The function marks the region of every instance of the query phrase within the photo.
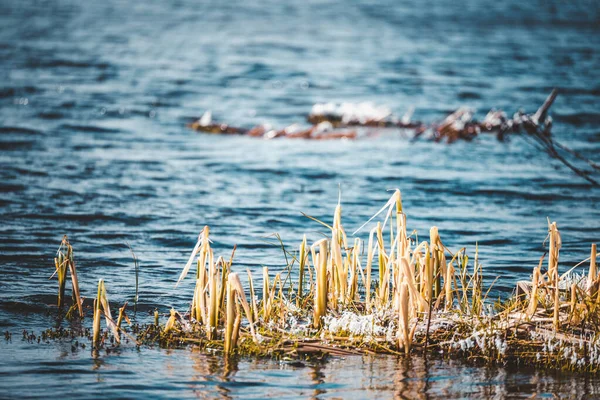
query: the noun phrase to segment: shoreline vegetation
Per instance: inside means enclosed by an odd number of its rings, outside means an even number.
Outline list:
[[[530,281],[519,281],[513,294],[505,301],[493,303],[487,298],[491,287],[483,288],[484,269],[479,260],[477,247],[472,259],[463,248],[454,251],[446,247],[436,226],[430,229],[428,240],[419,242],[416,232],[408,231],[400,191],[396,190],[387,203],[357,231],[349,235],[343,227],[341,204],[336,205],[332,225],[313,219],[327,229],[329,237],[310,244],[305,237],[295,252],[288,252],[290,261],[284,271],[274,273],[264,266],[261,280],[233,264],[235,250],[227,257],[215,255],[211,246],[209,226],[204,227],[176,285],[186,279],[195,279],[195,288],[189,295],[191,304],[187,311],[171,310],[166,322],[155,310],[154,322],[142,325],[128,319],[125,303],[113,318],[104,280],[100,279],[93,309],[92,328],[86,327],[72,248],[65,235],[57,253],[55,264],[59,284],[58,297],[59,310],[64,306],[67,271],[71,277],[73,302],[65,316],[72,321],[71,328],[47,329],[40,339],[68,340],[85,348],[86,336],[95,356],[102,349],[108,352],[120,343],[141,346],[182,347],[192,345],[208,352],[219,353],[225,357],[244,356],[286,358],[388,354],[406,357],[416,354],[459,359],[490,365],[519,365],[584,372],[597,372],[600,368],[600,277],[597,270],[597,247],[592,243],[589,257],[565,272],[559,273],[561,238],[556,222],[548,223],[547,251],[533,270]],[[364,240],[354,236],[375,219],[376,225]],[[248,285],[242,285],[241,274],[247,274]],[[33,340],[25,331],[23,338]]]

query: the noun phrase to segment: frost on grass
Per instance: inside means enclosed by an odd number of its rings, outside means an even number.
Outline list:
[[[390,319],[393,315],[390,311],[376,312],[369,314],[362,315],[351,311],[343,311],[340,316],[327,315],[324,319],[324,323],[325,331],[334,335],[347,335],[351,337],[358,336],[363,337],[369,340],[375,337],[385,337],[389,340],[393,339],[396,334],[396,328],[395,323]]]

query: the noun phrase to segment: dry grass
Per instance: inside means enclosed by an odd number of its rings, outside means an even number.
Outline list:
[[[167,346],[189,344],[222,349],[225,354],[285,356],[322,353],[341,355],[372,353],[405,354],[442,351],[448,357],[458,357],[494,363],[516,362],[547,367],[592,371],[600,370],[600,280],[596,266],[596,246],[592,245],[587,275],[574,273],[574,269],[559,275],[561,237],[556,223],[549,223],[547,271],[542,273],[543,256],[539,265],[534,267],[531,281],[520,282],[514,295],[494,310],[486,299],[490,288],[483,289],[483,270],[476,247],[473,260],[468,257],[464,248],[453,252],[445,246],[437,227],[430,228],[429,241],[417,242],[407,229],[400,191],[397,190],[373,218],[381,218],[370,232],[366,247],[360,238],[350,239],[342,225],[342,206],[337,204],[331,225],[321,223],[330,230],[328,237],[310,245],[304,237],[290,266],[298,268],[298,285],[277,273],[272,278],[267,267],[263,268],[262,301],[257,301],[253,276],[248,270],[249,300],[237,272],[223,257],[215,258],[209,237],[209,227],[204,228],[178,282],[185,278],[193,264],[197,265],[195,290],[191,294],[190,312],[183,315],[173,309],[164,327],[156,318],[155,325],[135,330],[138,343],[159,343]],[[94,309],[93,346],[100,347],[100,315],[105,315],[107,325],[118,340],[125,307],[120,312],[117,324],[112,323],[105,286],[101,279]]]

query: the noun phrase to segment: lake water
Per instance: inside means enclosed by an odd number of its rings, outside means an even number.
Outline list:
[[[145,397],[393,397],[404,398],[529,396],[534,393],[574,397],[598,395],[599,379],[503,368],[472,368],[461,363],[389,357],[336,359],[323,363],[291,363],[246,359],[225,366],[222,359],[188,350],[130,349],[93,359],[87,350],[72,351],[69,343],[32,344],[20,341],[23,328],[38,333],[54,324],[56,282],[47,280],[54,270],[52,259],[63,234],[68,234],[75,251],[83,295],[92,298],[98,278],[105,278],[111,302],[122,303],[133,298],[135,277],[127,242],[135,251],[141,264],[138,320],[145,320],[152,310],[185,309],[192,298],[192,279],[176,290],[174,284],[204,224],[210,225],[216,253],[228,256],[237,243],[235,268],[258,270],[267,264],[273,272],[285,266],[281,250],[268,236],[277,231],[288,246],[296,248],[305,232],[311,241],[320,238],[320,226],[302,216],[301,212],[330,221],[341,187],[344,225],[351,232],[368,219],[390,196],[386,189],[401,188],[410,228],[425,236],[434,224],[450,249],[479,247],[487,284],[500,275],[491,296],[506,296],[518,280],[527,277],[543,253],[548,218],[557,222],[563,238],[562,272],[589,255],[589,244],[600,240],[600,192],[539,149],[530,139],[516,136],[502,143],[484,136],[471,143],[440,144],[424,141],[413,143],[399,134],[354,141],[263,140],[197,134],[184,126],[210,108],[217,120],[244,127],[267,122],[279,127],[303,120],[314,103],[327,101],[370,102],[385,105],[401,116],[412,105],[417,119],[435,122],[462,105],[474,107],[480,120],[491,107],[534,112],[555,86],[560,94],[552,108],[554,138],[596,160],[600,146],[600,8],[595,1],[563,2],[426,1],[308,2],[131,2],[112,0],[91,4],[72,1],[0,1],[0,264],[0,330],[13,332],[13,340],[0,342],[0,396]]]

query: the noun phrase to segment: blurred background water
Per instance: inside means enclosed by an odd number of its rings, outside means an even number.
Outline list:
[[[210,108],[216,120],[247,127],[266,122],[279,127],[304,120],[313,103],[326,101],[371,102],[388,106],[399,115],[414,105],[416,120],[437,121],[463,104],[477,109],[479,119],[493,106],[511,114],[521,108],[533,113],[555,86],[560,94],[551,110],[556,139],[596,160],[600,144],[600,8],[597,2],[439,1],[403,1],[337,2],[325,1],[197,2],[187,1],[135,3],[115,0],[85,4],[73,1],[0,1],[0,199],[0,328],[17,334],[11,343],[0,343],[0,385],[4,394],[43,397],[50,386],[57,393],[95,397],[100,389],[112,397],[136,397],[140,388],[155,396],[200,397],[205,396],[282,397],[440,397],[530,395],[534,392],[567,396],[597,393],[597,378],[555,376],[529,371],[474,369],[459,364],[429,363],[416,359],[409,365],[394,358],[356,359],[297,367],[277,362],[245,360],[228,369],[220,360],[186,351],[129,350],[97,360],[64,344],[36,345],[19,342],[22,329],[38,331],[52,325],[56,283],[48,280],[54,269],[52,259],[63,234],[68,234],[75,249],[83,295],[91,299],[98,277],[106,280],[111,302],[132,301],[135,280],[128,242],[141,261],[139,318],[155,309],[186,308],[192,296],[192,280],[176,291],[173,286],[203,226],[209,224],[217,253],[227,255],[237,243],[235,268],[258,270],[263,264],[276,271],[285,265],[281,250],[265,238],[277,231],[289,248],[296,247],[305,232],[312,241],[324,231],[300,212],[330,221],[341,187],[344,225],[351,232],[369,218],[389,197],[388,188],[401,188],[410,227],[427,236],[430,225],[438,225],[444,242],[454,250],[466,245],[471,254],[478,242],[487,284],[502,274],[491,296],[505,296],[519,278],[526,278],[543,253],[548,218],[557,221],[563,237],[562,271],[588,256],[589,244],[599,240],[600,192],[520,136],[500,144],[492,136],[454,145],[410,141],[401,135],[386,135],[370,140],[318,142],[210,136],[189,131],[184,125]],[[77,386],[76,393],[61,385],[65,381]]]

